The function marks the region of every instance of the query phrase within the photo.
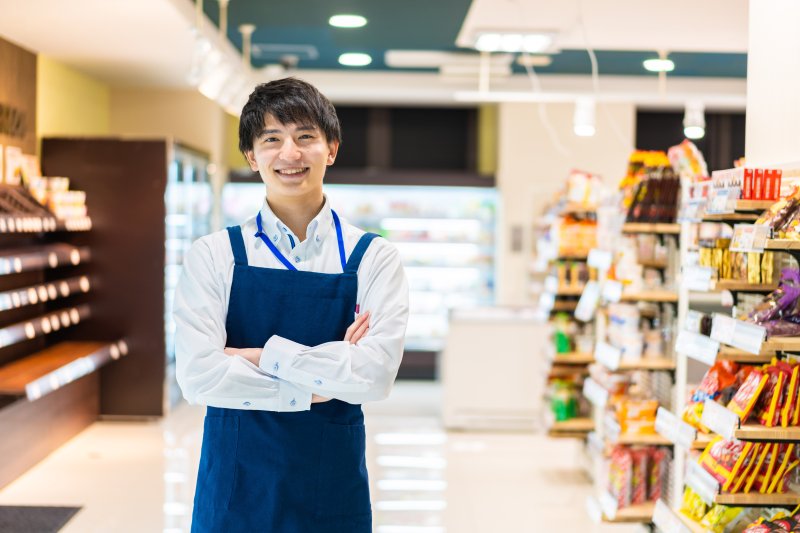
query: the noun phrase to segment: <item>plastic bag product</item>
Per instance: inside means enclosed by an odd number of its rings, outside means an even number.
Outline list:
[[[702,453],[700,457],[700,465],[708,472],[719,482],[720,486],[725,486],[730,483],[732,478],[739,469],[752,443],[745,443],[735,440],[728,441],[718,435],[706,448]]]
[[[767,321],[761,324],[767,330],[767,337],[777,337],[800,336],[800,315],[791,315],[787,319],[771,320]]]
[[[648,472],[648,465],[649,453],[647,449],[635,449],[631,451],[632,461],[631,496],[631,505],[637,505],[645,503],[648,497],[647,482],[649,477]]]
[[[800,203],[800,193],[796,188],[789,196],[776,202],[768,209],[756,220],[755,224],[762,225],[768,225],[773,228],[781,228]]]
[[[617,446],[612,450],[609,468],[609,491],[615,498],[619,508],[624,508],[630,506],[631,502],[631,489],[633,461],[630,449],[621,446]]]
[[[760,493],[766,493],[769,484],[775,467],[774,467],[778,453],[778,443],[772,443],[767,446],[768,451],[760,472],[756,478],[754,486],[754,490]]]
[[[736,373],[738,369],[738,364],[728,361],[718,361],[706,372],[701,382],[693,392],[691,397],[687,403],[682,416],[683,420],[696,428],[708,433],[709,431],[701,422],[703,410],[703,405],[706,399],[718,399],[725,390],[735,385],[737,381]]]
[[[731,507],[717,504],[713,506],[703,518],[700,524],[706,529],[714,533],[723,533],[727,525],[735,519],[742,511],[742,507]]]
[[[800,272],[795,269],[784,269],[782,272],[781,282],[780,286],[766,297],[752,310],[748,316],[749,320],[758,324],[779,318],[782,312],[788,310],[793,306],[800,296]]]
[[[760,402],[761,408],[759,414],[759,423],[767,427],[774,427],[779,419],[779,415],[780,403],[784,396],[785,381],[786,373],[777,365],[767,367],[768,379],[764,389],[762,393]]]
[[[756,481],[760,474],[764,463],[772,445],[769,443],[764,443],[760,453],[756,462],[751,470],[744,487],[744,492],[749,493],[754,486]]]
[[[696,522],[700,521],[708,511],[708,507],[707,506],[700,496],[687,486],[684,491],[682,502],[680,510],[682,513]]]
[[[655,501],[661,499],[667,485],[667,481],[670,455],[668,450],[664,448],[654,448],[651,453],[649,473],[650,473],[648,485],[648,500]]]
[[[742,423],[746,422],[760,396],[765,385],[768,377],[763,371],[754,368],[748,375],[734,396],[726,407],[738,415]]]
[[[759,442],[755,442],[746,457],[743,467],[736,477],[734,483],[730,488],[729,492],[734,493],[738,493],[744,489],[746,483],[754,469],[759,469],[761,465],[759,458],[767,444]]]
[[[779,452],[776,461],[779,465],[773,476],[773,478],[767,490],[767,493],[775,493],[781,486],[785,474],[790,464],[794,449],[795,444],[784,444],[779,447]]]
[[[795,364],[792,368],[788,387],[785,389],[785,393],[780,422],[782,427],[788,427],[791,423],[797,408],[798,380],[800,379],[800,365]]]

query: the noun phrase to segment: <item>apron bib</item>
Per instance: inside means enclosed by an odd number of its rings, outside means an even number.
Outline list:
[[[309,412],[274,412],[207,407],[192,522],[192,533],[370,533],[372,516],[365,456],[365,428],[361,407],[333,399],[327,402],[312,404]],[[226,325],[228,347],[247,348],[263,346],[273,334],[310,346],[341,340],[354,317],[357,293],[357,271],[364,253],[375,235],[365,233],[346,262],[340,220],[333,212],[343,273],[337,274],[298,271],[262,233],[260,212],[257,234],[288,270],[249,266],[240,226],[228,228],[235,261]]]

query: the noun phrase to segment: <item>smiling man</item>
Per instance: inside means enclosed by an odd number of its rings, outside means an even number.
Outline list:
[[[309,83],[290,78],[259,85],[250,96],[240,118],[239,144],[252,169],[259,173],[267,188],[261,211],[241,225],[200,238],[187,254],[175,298],[177,378],[187,401],[207,406],[192,525],[193,532],[370,533],[371,508],[365,458],[365,427],[360,403],[386,399],[394,382],[402,356],[408,312],[408,287],[397,250],[391,244],[340,219],[322,192],[326,167],[334,163],[341,140],[339,120],[331,103]]]

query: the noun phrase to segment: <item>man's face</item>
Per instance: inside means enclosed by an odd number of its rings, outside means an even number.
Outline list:
[[[264,130],[254,138],[252,151],[246,153],[252,171],[258,171],[266,185],[270,198],[275,199],[282,197],[321,197],[323,177],[327,166],[333,164],[338,148],[338,142],[328,143],[323,132],[316,126],[309,124],[282,124],[270,115],[265,115]]]

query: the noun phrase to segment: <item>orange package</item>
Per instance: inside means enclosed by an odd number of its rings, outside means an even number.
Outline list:
[[[745,423],[755,406],[766,384],[768,377],[766,373],[758,369],[753,369],[748,375],[727,406],[730,410],[738,415],[741,423]]]

